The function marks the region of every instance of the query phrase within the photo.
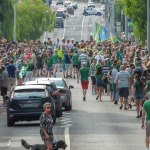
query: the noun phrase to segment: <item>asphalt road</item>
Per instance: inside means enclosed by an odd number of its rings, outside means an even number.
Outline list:
[[[47,37],[51,37],[51,39],[55,42],[57,38],[62,39],[74,39],[76,41],[85,40],[89,40],[90,35],[94,35],[94,26],[95,22],[99,23],[103,25],[105,24],[105,18],[104,20],[103,16],[83,16],[82,13],[82,9],[88,4],[84,3],[79,3],[78,5],[78,9],[76,10],[74,15],[69,15],[69,17],[65,19],[64,20],[64,28],[55,28],[53,33],[46,32],[46,33],[42,39],[45,38],[46,41]],[[55,10],[58,8],[64,7],[61,5],[56,6],[54,2],[51,7]],[[96,4],[96,8],[100,8],[100,4]]]
[[[141,150],[145,148],[144,138],[145,136],[145,131],[140,128],[141,124],[141,119],[136,119],[135,105],[132,110],[120,110],[119,105],[115,105],[109,101],[109,96],[105,95],[102,96],[103,102],[97,101],[95,100],[96,96],[91,94],[91,84],[89,88],[87,95],[87,100],[85,101],[82,100],[82,96],[81,85],[77,83],[76,79],[66,79],[68,85],[73,85],[75,89],[72,89],[73,101],[73,110],[70,112],[63,112],[63,117],[57,118],[57,122],[54,128],[54,133],[56,140],[63,139],[67,142],[68,146],[67,150]],[[24,150],[20,143],[20,139],[25,139],[31,144],[42,143],[41,139],[39,135],[39,122],[20,122],[16,123],[14,127],[7,127],[6,122],[6,113],[4,109],[0,109],[0,150]],[[89,16],[83,17],[80,13],[85,4],[80,4],[79,9],[75,14],[66,19],[65,29],[55,29],[54,33],[48,35],[55,40],[58,36],[60,39],[64,37],[69,39],[73,38],[76,40],[80,40],[82,39],[87,40],[92,32],[93,34],[93,26],[95,21],[103,21],[103,19],[95,16]],[[61,76],[60,72],[58,76]]]
[[[128,150],[140,150],[145,148],[144,141],[145,131],[140,128],[141,123],[141,119],[135,119],[136,115],[135,106],[133,106],[132,110],[120,110],[119,105],[115,105],[109,101],[109,97],[105,94],[102,98],[104,102],[96,101],[96,96],[91,94],[91,85],[89,85],[89,89],[87,95],[87,100],[83,102],[82,98],[81,85],[77,83],[76,79],[66,79],[68,85],[73,85],[75,89],[72,89],[73,103],[73,110],[70,112],[63,112],[63,117],[57,119],[57,123],[54,127],[54,133],[56,140],[62,139],[66,141],[69,146],[67,150]],[[23,150],[20,143],[20,139],[26,139],[29,143],[33,144],[38,143],[42,143],[39,133],[39,122],[17,122],[14,127],[7,127],[6,122],[6,114],[3,110],[0,115],[0,150]],[[59,76],[62,75],[58,72]]]

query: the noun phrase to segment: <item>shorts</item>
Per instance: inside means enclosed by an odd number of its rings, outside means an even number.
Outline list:
[[[83,80],[85,81],[81,81],[82,89],[88,89],[88,85],[89,81],[87,80]]]
[[[11,86],[15,86],[16,84],[16,78],[9,78],[9,83]]]
[[[46,66],[46,71],[52,71],[52,67],[50,67]]]
[[[95,76],[91,76],[92,85],[96,85],[96,77]]]
[[[71,64],[65,64],[65,66],[66,70],[70,70],[71,68]]]
[[[77,65],[73,65],[73,68],[77,68],[78,70],[79,66]]]
[[[150,121],[146,121],[145,126],[146,124],[146,129],[145,127],[146,132],[146,136],[150,136]]]
[[[104,81],[101,79],[97,79],[96,82],[96,86],[99,87],[103,87],[104,85]]]
[[[66,70],[65,66],[62,66],[62,71],[66,71]]]
[[[144,96],[142,92],[136,92],[134,96],[135,99],[141,99],[142,100]]]
[[[59,61],[59,63],[62,63],[62,58],[60,57],[58,57]]]
[[[129,93],[129,88],[127,87],[123,87],[125,88],[119,88],[119,96],[125,98],[123,99],[128,99]]]
[[[53,64],[53,68],[56,69],[57,69],[58,65],[59,64]]]
[[[1,96],[6,96],[7,94],[7,88],[3,86],[1,88]]]
[[[41,64],[36,64],[36,68],[37,70],[42,69],[43,69],[43,65]]]

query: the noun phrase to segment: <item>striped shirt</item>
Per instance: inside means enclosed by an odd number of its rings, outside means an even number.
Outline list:
[[[111,67],[109,66],[102,66],[102,71],[106,76],[111,69]]]
[[[121,71],[117,73],[117,75],[116,79],[118,79],[118,88],[129,87],[128,79],[130,78],[130,75],[128,71]]]
[[[81,54],[79,57],[79,63],[80,61],[82,65],[83,62],[86,62],[87,64],[88,60],[88,56],[85,54]]]

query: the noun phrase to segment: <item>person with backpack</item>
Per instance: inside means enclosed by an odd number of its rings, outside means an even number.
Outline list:
[[[144,95],[144,84],[142,80],[141,80],[139,75],[137,73],[136,75],[135,73],[134,78],[135,81],[133,86],[134,88],[134,97],[136,100],[136,105],[137,117],[135,118],[139,118],[142,117],[142,103]]]

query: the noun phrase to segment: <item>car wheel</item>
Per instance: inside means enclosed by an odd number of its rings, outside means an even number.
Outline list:
[[[60,110],[56,112],[56,117],[61,117],[62,115],[62,105],[60,109]]]
[[[65,111],[71,111],[72,110],[72,106],[69,102],[69,106],[65,106]]]
[[[98,16],[101,16],[101,13],[97,13]]]
[[[85,16],[88,16],[88,13],[85,13]]]

